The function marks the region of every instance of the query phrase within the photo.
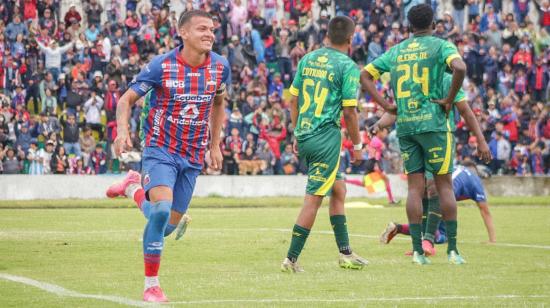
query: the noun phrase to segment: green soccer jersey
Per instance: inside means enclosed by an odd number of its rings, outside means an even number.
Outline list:
[[[149,91],[144,98],[143,105],[140,116],[140,128],[139,137],[142,143],[144,144],[145,140],[145,136],[143,128],[146,120],[150,111],[150,105],[149,103],[151,95],[153,91]]]
[[[451,43],[432,36],[417,36],[406,40],[395,46],[364,68],[377,80],[383,72],[390,72],[392,88],[397,105],[397,136],[415,135],[427,132],[444,132],[452,130],[451,123],[440,106],[432,102],[432,100],[445,98],[451,85],[444,84],[445,71],[453,59],[460,57],[455,46]]]
[[[444,73],[443,81],[442,86],[444,90],[444,96],[447,96],[448,92],[450,89],[452,82],[452,75],[448,73]],[[454,120],[453,121],[455,114],[455,109],[454,105],[450,112],[448,117],[450,120],[450,130],[454,132],[456,129],[456,124]],[[455,97],[454,102],[455,104],[466,99],[465,93],[464,92],[462,88],[460,88]]]
[[[298,97],[298,104],[299,114],[294,134],[298,140],[304,140],[319,133],[326,126],[339,127],[343,107],[352,107],[357,106],[360,70],[352,60],[345,54],[330,47],[326,47],[311,52],[304,56],[299,62],[296,74],[290,89],[291,94]]]

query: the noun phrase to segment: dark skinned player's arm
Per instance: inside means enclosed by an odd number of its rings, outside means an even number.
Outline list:
[[[448,95],[446,99],[446,103],[448,104],[450,108],[455,99],[455,98],[463,84],[464,79],[466,75],[466,69],[467,71],[466,65],[461,58],[456,58],[451,61],[450,65],[452,72],[452,80],[451,87],[449,90]]]
[[[393,105],[388,102],[380,95],[376,89],[374,77],[366,70],[361,71],[360,79],[362,90],[367,92],[377,104],[383,108],[387,112],[392,114],[396,114],[397,106]]]

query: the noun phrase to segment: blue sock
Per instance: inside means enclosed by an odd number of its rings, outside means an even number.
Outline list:
[[[168,236],[176,229],[177,225],[173,225],[169,223],[168,223],[165,230],[164,235],[164,237],[167,237]]]
[[[149,219],[144,231],[143,240],[143,245],[144,255],[156,255],[160,256],[163,248],[164,238],[164,233],[169,220],[172,201],[161,201],[151,205],[150,208]]]
[[[146,219],[149,219],[149,217],[151,209],[151,202],[147,200],[144,200],[141,207],[142,212]]]

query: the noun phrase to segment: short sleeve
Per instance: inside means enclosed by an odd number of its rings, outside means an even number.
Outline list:
[[[357,99],[359,92],[359,84],[360,72],[355,63],[350,64],[352,65],[347,66],[343,72],[342,85],[342,107],[353,107],[357,106]]]
[[[480,179],[476,177],[474,177],[473,182],[473,189],[471,198],[476,202],[485,202],[487,199]]]
[[[386,52],[364,67],[365,70],[370,73],[370,74],[375,80],[379,79],[382,74],[386,72],[389,72],[391,68],[391,48],[390,50]]]
[[[222,80],[219,87],[216,92],[216,96],[219,96],[225,94],[228,86],[231,85],[231,69],[229,64],[225,57],[222,61],[223,65],[222,78]]]
[[[161,86],[162,68],[162,62],[164,58],[163,56],[157,56],[150,62],[144,66],[138,75],[136,75],[129,85],[129,89],[131,89],[137,93],[141,97],[148,93],[152,88]]]
[[[442,45],[441,49],[439,62],[442,63],[446,63],[449,67],[453,59],[461,58],[461,57],[456,47],[453,43],[446,41]]]
[[[294,96],[298,96],[302,87],[302,68],[304,60],[304,58],[302,58],[302,59],[298,64],[297,70],[293,81],[291,86],[289,90],[290,94]]]

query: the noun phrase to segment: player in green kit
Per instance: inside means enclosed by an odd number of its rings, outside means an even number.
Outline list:
[[[448,261],[453,264],[465,263],[456,246],[457,226],[456,200],[453,192],[452,179],[454,152],[454,142],[451,120],[448,116],[455,98],[461,87],[466,73],[466,67],[455,46],[451,43],[432,36],[433,12],[430,6],[425,3],[412,7],[407,17],[413,31],[414,36],[400,43],[366,66],[361,75],[362,86],[380,106],[390,113],[397,114],[397,130],[405,171],[408,175],[407,213],[413,246],[413,262],[417,264],[430,264],[429,260],[424,254],[421,234],[422,210],[422,198],[425,190],[424,171],[435,174],[435,182],[439,197],[442,216],[448,231]],[[389,72],[396,105],[389,104],[376,91],[374,82],[383,72]],[[443,85],[444,73],[449,67],[452,71],[452,80],[450,88],[445,89]],[[480,145],[479,150],[484,160],[490,160],[490,152],[487,144]]]
[[[329,211],[330,219],[340,254],[339,263],[342,268],[360,269],[369,263],[354,253],[350,249],[344,206],[346,191],[345,184],[338,172],[342,138],[340,130],[340,120],[343,113],[347,128],[354,145],[354,159],[357,163],[361,158],[361,145],[356,111],[360,72],[355,63],[347,56],[355,26],[353,21],[348,17],[340,16],[334,18],[329,22],[328,35],[330,46],[316,50],[304,56],[299,62],[295,78],[290,89],[292,95],[290,111],[296,139],[295,149],[308,168],[308,179],[304,204],[293,229],[291,242],[287,256],[280,267],[283,272],[300,272],[304,270],[296,263],[309,234],[324,196],[331,195]]]
[[[426,182],[426,189],[424,197],[422,200],[423,213],[422,220],[422,227],[421,231],[423,235],[422,247],[426,256],[436,255],[434,246],[436,230],[439,224],[441,215],[439,198],[432,173],[425,172]],[[464,120],[467,126],[477,139],[482,148],[486,146],[486,141],[477,120],[466,99],[464,91],[460,89],[455,98],[454,103],[454,107],[450,109],[449,114],[451,130],[453,133],[456,129],[455,120],[454,122],[456,109]],[[387,128],[394,124],[397,116],[385,113],[378,122],[373,125],[370,130],[375,132],[383,128]],[[442,87],[445,93],[451,88],[452,80],[452,76],[448,73],[444,73]],[[381,237],[381,241],[385,243],[389,242],[386,231],[385,236]],[[487,229],[492,230],[492,219],[490,222],[491,227]],[[458,195],[455,188],[455,196]],[[484,215],[484,220],[488,216]]]

